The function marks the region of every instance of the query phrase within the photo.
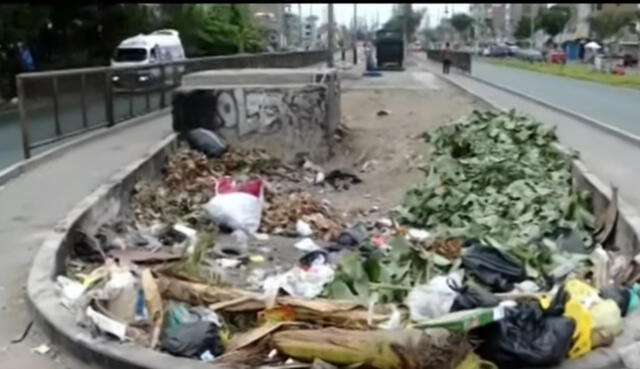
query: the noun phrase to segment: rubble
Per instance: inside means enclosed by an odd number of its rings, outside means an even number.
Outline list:
[[[325,171],[302,152],[290,166],[261,151],[230,148],[209,158],[195,151],[180,151],[170,156],[161,179],[136,184],[129,216],[103,223],[94,234],[80,230],[72,233],[67,275],[56,277],[60,301],[75,317],[77,323],[116,339],[200,361],[236,365],[344,368],[365,363],[372,368],[468,368],[481,366],[508,368],[526,364],[548,366],[585,355],[600,346],[611,344],[623,329],[623,317],[637,312],[640,301],[640,257],[612,257],[617,202],[613,202],[591,227],[593,217],[585,206],[585,199],[569,187],[567,159],[550,148],[555,139],[551,131],[514,113],[481,113],[441,129],[430,138],[433,149],[424,185],[409,191],[404,206],[367,220],[369,214],[337,216],[329,200],[321,197],[320,183],[359,197],[372,198],[356,191],[362,179],[344,170]],[[366,174],[377,162],[369,160],[359,170]],[[522,159],[529,165],[523,169],[517,161]]]
[[[308,193],[293,193],[286,195],[276,195],[266,204],[263,213],[263,219],[260,226],[260,231],[268,234],[285,235],[297,235],[296,224],[300,219],[310,225],[317,238],[325,241],[329,241],[335,238],[341,229],[340,220],[334,215],[330,215],[330,209],[320,201],[314,198]]]

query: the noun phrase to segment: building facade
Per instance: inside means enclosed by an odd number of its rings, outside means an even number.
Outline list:
[[[285,12],[285,36],[287,45],[290,49],[295,48],[301,47],[302,43],[302,22],[298,14],[290,12]]]
[[[523,16],[529,17],[530,16],[536,17],[539,13],[546,5],[544,4],[506,4],[502,3],[496,4],[484,3],[486,4],[471,4],[470,9],[471,16],[474,20],[474,32],[477,38],[482,42],[515,42],[514,33],[519,23]]]
[[[285,48],[287,46],[285,33],[286,27],[285,18],[286,8],[287,4],[263,3],[253,3],[248,5],[251,12],[255,19],[265,28],[267,33],[266,36],[269,46],[277,50]]]

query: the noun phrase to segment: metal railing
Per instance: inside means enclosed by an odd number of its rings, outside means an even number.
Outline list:
[[[451,51],[452,58],[451,63],[452,66],[457,68],[468,73],[471,73],[472,59],[472,54],[468,52]],[[438,62],[442,62],[442,56],[443,51],[435,49],[426,49],[427,58],[434,61]]]
[[[234,68],[298,68],[324,62],[326,58],[326,51],[315,51],[249,54],[240,54],[225,56],[196,58],[188,60],[131,67],[100,67],[25,73],[16,76],[19,114],[24,159],[30,158],[34,149],[60,141],[99,128],[110,127],[122,121],[166,108],[170,102],[172,91],[179,86],[183,74],[213,69]]]

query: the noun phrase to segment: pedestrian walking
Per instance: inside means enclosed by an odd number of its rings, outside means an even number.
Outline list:
[[[445,45],[445,47],[442,52],[443,73],[444,74],[449,74],[452,56],[452,51],[449,43],[447,42]]]

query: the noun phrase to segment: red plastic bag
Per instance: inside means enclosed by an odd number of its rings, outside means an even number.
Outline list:
[[[255,234],[259,228],[261,217],[263,198],[263,183],[262,179],[254,179],[238,184],[231,177],[225,176],[216,183],[216,195],[204,206],[205,210],[211,219],[219,225],[224,225],[234,230],[241,230],[248,234]]]

